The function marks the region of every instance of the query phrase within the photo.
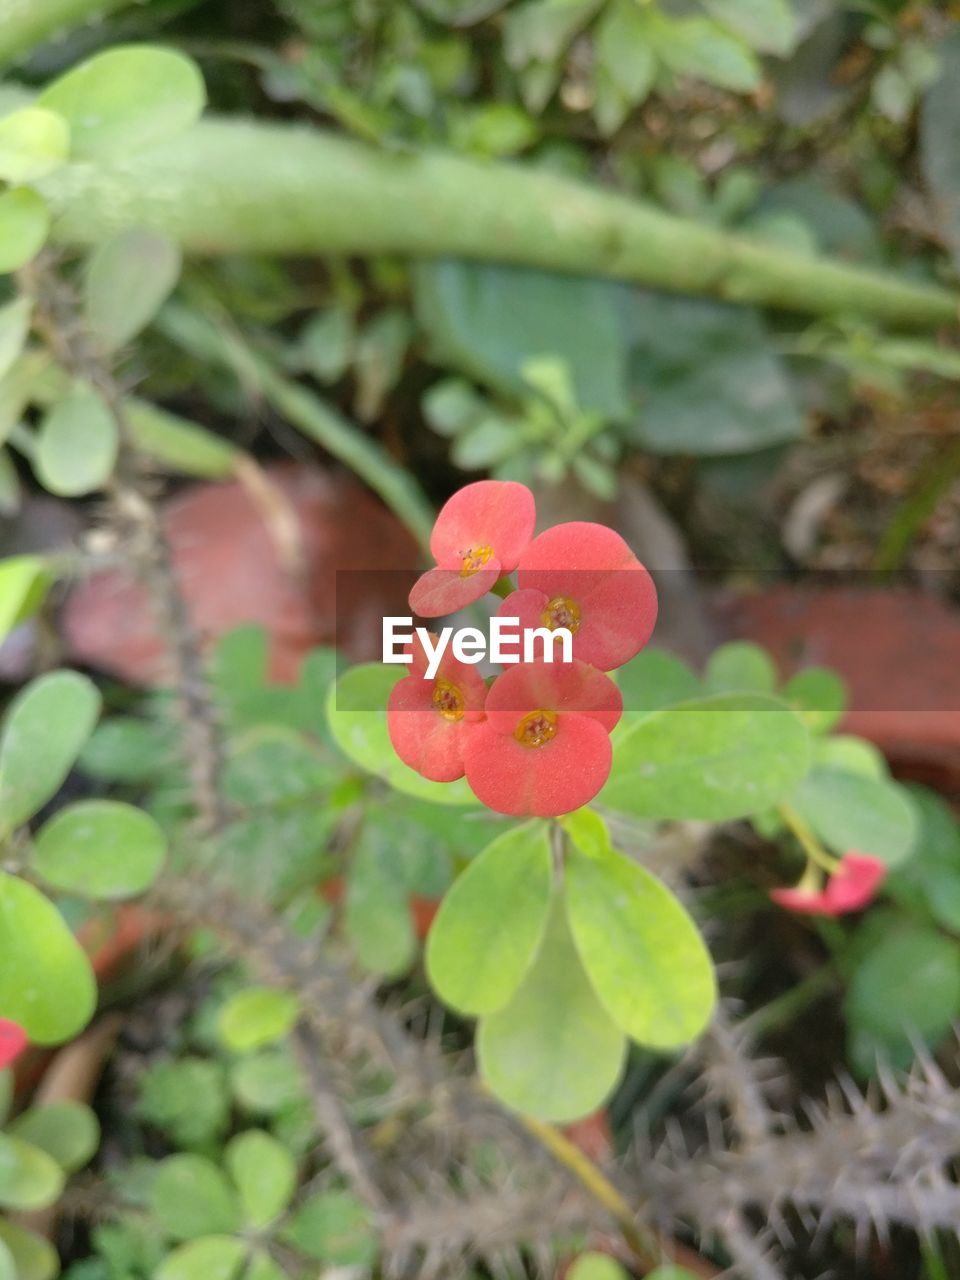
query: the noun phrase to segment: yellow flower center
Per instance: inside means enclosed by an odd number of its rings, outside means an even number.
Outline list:
[[[547,709],[539,709],[525,715],[519,722],[514,731],[514,736],[516,740],[526,747],[539,747],[547,743],[557,734],[557,716],[555,712]]]
[[[465,715],[465,705],[463,696],[459,688],[451,682],[439,676],[435,682],[435,686],[432,699],[434,709],[445,719],[451,721],[460,721]]]
[[[581,610],[575,601],[566,597],[559,596],[550,600],[542,612],[541,618],[543,625],[552,630],[565,627],[574,636],[581,627]]]
[[[460,573],[460,577],[469,577],[481,569],[493,556],[493,548],[487,544],[462,552],[462,561]]]

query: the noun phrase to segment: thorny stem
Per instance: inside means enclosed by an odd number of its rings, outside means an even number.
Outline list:
[[[214,834],[225,826],[229,816],[222,792],[223,749],[216,714],[209,692],[198,638],[175,577],[169,543],[156,510],[136,471],[135,455],[120,386],[79,322],[73,293],[54,268],[48,255],[41,255],[19,273],[20,286],[35,302],[33,325],[44,338],[54,358],[69,375],[88,384],[98,393],[116,424],[120,445],[117,467],[109,486],[121,538],[127,545],[149,593],[164,636],[172,668],[172,682],[182,721],[184,753],[190,772],[201,834]]]

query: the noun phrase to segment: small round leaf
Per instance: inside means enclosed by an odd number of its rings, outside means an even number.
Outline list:
[[[34,468],[38,479],[48,491],[59,496],[80,496],[101,487],[109,477],[115,464],[119,444],[117,426],[108,408],[99,395],[89,387],[77,386],[47,412],[40,426]]]
[[[0,1238],[13,1258],[16,1280],[54,1280],[60,1270],[58,1254],[50,1243],[35,1233],[8,1220],[0,1218]]]
[[[478,855],[449,890],[430,931],[426,951],[427,972],[434,990],[452,1008],[472,1016],[491,1013],[507,1004],[530,967],[542,939],[550,906],[552,867],[547,825],[536,821],[505,832]]]
[[[377,1255],[377,1243],[369,1213],[362,1202],[348,1192],[332,1191],[313,1196],[299,1207],[284,1235],[294,1246],[311,1257],[330,1264],[342,1266],[368,1266]]]
[[[145,45],[118,46],[93,56],[52,82],[38,98],[38,104],[59,113],[69,123],[72,158],[100,160],[134,155],[146,148],[174,137],[194,123],[203,110],[206,95],[202,77],[195,63],[175,50]]]
[[[142,893],[154,882],[162,866],[166,852],[166,836],[151,816],[134,806],[113,800],[98,799],[82,801],[58,812],[37,834],[33,848],[32,865],[42,878],[55,889],[95,899],[122,899]]]
[[[64,1173],[53,1158],[41,1149],[9,1134],[0,1134],[0,1207],[17,1210],[32,1210],[46,1207],[55,1202],[64,1187]]]
[[[201,1156],[183,1154],[167,1157],[158,1167],[150,1189],[150,1204],[161,1226],[173,1239],[188,1240],[216,1234],[228,1234],[239,1230],[242,1219],[236,1195],[225,1176],[215,1164]]]
[[[149,324],[174,288],[180,273],[181,257],[179,246],[158,232],[131,227],[101,244],[94,251],[89,261],[84,287],[84,313],[88,326],[105,351],[114,351],[125,345]]]
[[[155,1280],[237,1280],[247,1256],[247,1246],[242,1240],[226,1235],[210,1235],[182,1245],[170,1253],[155,1273]]]
[[[259,985],[234,994],[226,1003],[220,1013],[218,1024],[219,1033],[225,1045],[235,1052],[246,1052],[258,1049],[282,1039],[292,1030],[298,1015],[298,1004],[295,995],[280,989]]]
[[[267,1133],[259,1130],[250,1130],[235,1137],[227,1146],[225,1156],[227,1168],[239,1192],[247,1223],[256,1228],[263,1228],[276,1219],[288,1206],[296,1186],[297,1178],[296,1164],[287,1149]]]
[[[66,1100],[31,1108],[18,1117],[9,1128],[9,1133],[47,1152],[65,1172],[73,1172],[87,1164],[97,1150],[100,1139],[99,1121],[91,1108],[77,1101]]]
[[[33,181],[53,171],[65,162],[69,148],[69,131],[65,120],[55,112],[37,107],[25,107],[0,119],[0,179],[14,184]]]
[[[8,273],[20,269],[37,254],[45,242],[49,230],[50,214],[44,201],[34,191],[24,187],[18,187],[3,192],[0,196],[0,273]]]

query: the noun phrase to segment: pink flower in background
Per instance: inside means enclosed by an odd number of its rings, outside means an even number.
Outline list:
[[[20,1025],[8,1019],[0,1018],[0,1070],[7,1068],[21,1055],[28,1045],[28,1039],[26,1033]]]
[[[522,552],[532,538],[535,524],[535,507],[533,495],[525,485],[510,481],[482,480],[466,486],[452,495],[438,515],[430,540],[430,549],[438,565],[421,576],[410,591],[410,608],[421,617],[435,617],[453,613],[483,597],[502,575],[515,569]]]
[[[820,890],[809,889],[801,885],[770,890],[770,897],[777,904],[796,913],[829,916],[836,916],[860,910],[872,901],[887,872],[886,865],[873,856],[854,851],[849,851],[843,855],[837,868],[828,878],[825,886]]]

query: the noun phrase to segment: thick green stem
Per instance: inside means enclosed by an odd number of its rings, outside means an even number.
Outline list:
[[[0,0],[0,65],[7,64],[30,52],[33,48],[81,24],[99,19],[128,3],[130,0]]]
[[[946,289],[795,252],[665,213],[657,208],[539,170],[506,163],[485,163],[444,153],[379,149],[314,129],[210,119],[173,143],[114,166],[73,165],[40,183],[58,215],[56,234],[64,242],[88,243],[121,226],[141,223],[171,234],[194,253],[345,254],[394,253],[415,256],[451,256],[518,263],[559,271],[615,278],[670,290],[821,314],[855,313],[892,325],[931,327],[956,321],[958,298]]]

